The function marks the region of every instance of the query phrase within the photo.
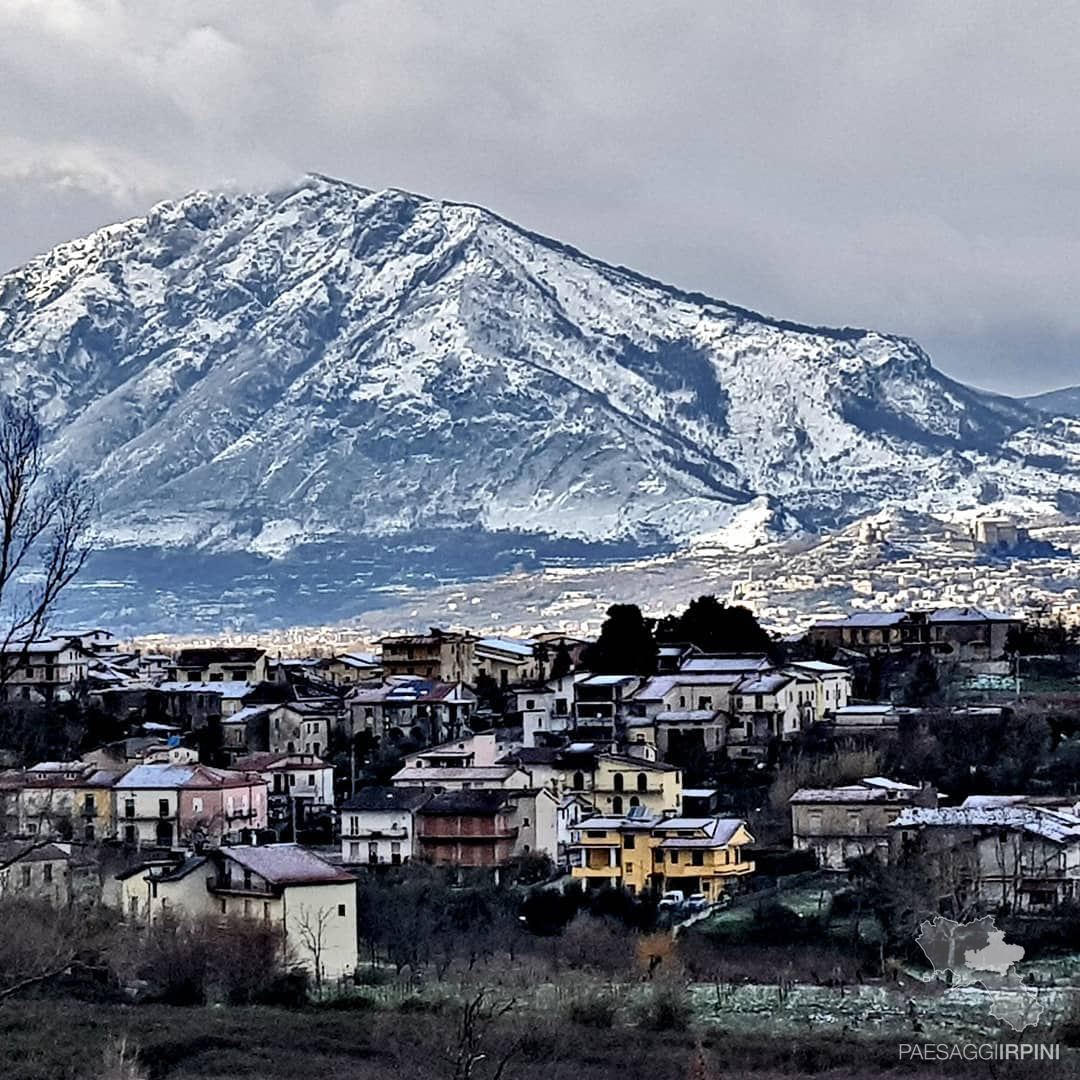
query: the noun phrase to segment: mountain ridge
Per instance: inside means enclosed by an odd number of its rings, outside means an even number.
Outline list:
[[[1075,429],[1022,401],[973,389],[943,375],[912,339],[852,327],[823,328],[777,319],[612,265],[478,207],[391,189],[376,191],[314,174],[299,184],[261,192],[196,192],[52,250],[0,278],[0,392],[33,402],[47,425],[53,462],[79,467],[103,494],[102,540],[112,547],[237,552],[278,559],[351,537],[406,539],[413,532],[548,538],[649,550],[706,536],[737,548],[769,536],[833,529],[885,505],[1050,515],[1080,507],[1080,462]]]

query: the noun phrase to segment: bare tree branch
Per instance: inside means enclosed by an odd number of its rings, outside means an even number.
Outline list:
[[[94,505],[76,476],[53,474],[46,465],[41,428],[32,410],[6,400],[0,407],[0,628],[0,696],[17,671],[26,666],[32,642],[45,632],[59,596],[81,570],[89,553],[88,537]]]

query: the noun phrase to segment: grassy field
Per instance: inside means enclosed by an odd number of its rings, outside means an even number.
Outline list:
[[[164,1080],[452,1080],[460,1017],[452,1008],[442,1012],[365,1007],[282,1010],[263,1008],[183,1008],[154,1005],[106,1005],[59,999],[7,1003],[0,1010],[0,1077],[20,1080],[115,1080],[101,1066],[109,1040],[123,1036],[138,1050],[139,1071],[131,1077]],[[812,1076],[835,1080],[854,1080],[879,1073],[924,1078],[1002,1076],[1022,1078],[1045,1075],[1046,1066],[1011,1065],[995,1073],[987,1064],[954,1062],[939,1066],[900,1063],[896,1039],[852,1034],[829,1026],[811,1027],[797,1037],[743,1030],[738,1026],[664,1030],[618,1023],[610,1027],[575,1022],[562,1015],[518,1012],[497,1023],[485,1036],[482,1049],[486,1056],[472,1074],[474,1080],[491,1080],[497,1060],[512,1046],[516,1048],[503,1080],[687,1080],[700,1047],[708,1064],[708,1080],[749,1076],[762,1080]],[[1080,1064],[1070,1052],[1052,1065],[1054,1077],[1080,1078]]]

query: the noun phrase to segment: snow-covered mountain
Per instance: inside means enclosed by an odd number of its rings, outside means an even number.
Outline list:
[[[706,536],[735,544],[778,531],[828,528],[889,504],[934,511],[1006,502],[1029,513],[1074,508],[1080,492],[1075,434],[1023,402],[976,392],[943,376],[913,341],[872,331],[802,327],[661,284],[520,228],[483,209],[392,190],[373,192],[321,176],[269,193],[197,193],[53,250],[0,279],[0,392],[34,401],[49,426],[53,459],[78,466],[101,495],[103,535],[112,545],[286,556],[302,547],[404,542],[428,531],[618,544],[630,550]]]

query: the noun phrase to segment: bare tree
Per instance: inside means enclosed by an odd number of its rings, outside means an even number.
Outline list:
[[[20,992],[63,975],[80,964],[80,953],[88,946],[91,936],[86,914],[74,908],[57,908],[44,901],[16,899],[5,899],[0,902],[0,1004]]]
[[[300,909],[297,920],[298,935],[303,946],[311,958],[313,966],[316,988],[321,990],[323,979],[323,964],[322,959],[326,944],[326,935],[332,913],[330,908],[321,908],[314,910],[305,906]]]
[[[14,672],[26,664],[31,642],[45,631],[60,594],[82,568],[89,553],[88,537],[93,505],[77,476],[55,474],[46,465],[42,430],[32,410],[5,400],[0,406],[0,699]]]
[[[447,1056],[447,1060],[453,1068],[452,1080],[474,1080],[481,1075],[480,1066],[486,1067],[486,1075],[492,1080],[502,1080],[510,1060],[520,1050],[520,1041],[513,1043],[500,1057],[493,1057],[486,1048],[490,1040],[491,1029],[517,1006],[514,999],[499,1002],[488,1000],[488,991],[481,989],[464,1004],[459,1025],[456,1031],[456,1039]]]

